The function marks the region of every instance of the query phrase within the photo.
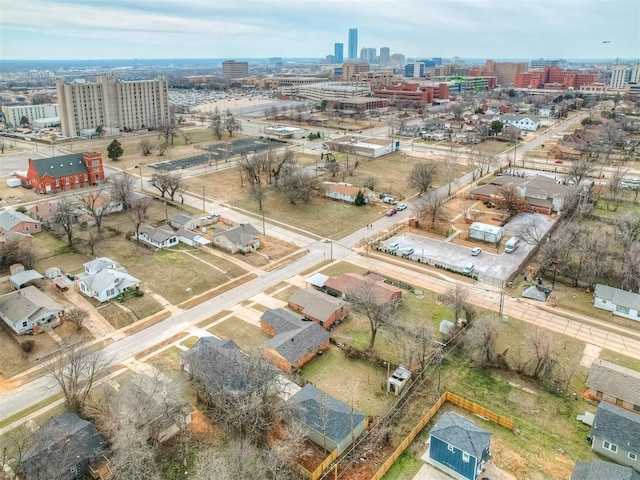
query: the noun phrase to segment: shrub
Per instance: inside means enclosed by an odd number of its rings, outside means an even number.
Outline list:
[[[25,354],[29,354],[33,349],[35,345],[35,341],[32,339],[27,339],[20,344],[20,346],[22,350]]]

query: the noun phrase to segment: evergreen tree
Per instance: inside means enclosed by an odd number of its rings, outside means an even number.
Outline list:
[[[357,206],[361,206],[365,205],[366,202],[365,199],[363,192],[360,190],[359,190],[355,198],[354,203]]]
[[[124,151],[120,143],[117,139],[114,139],[107,148],[107,155],[112,161],[116,161],[123,155]]]

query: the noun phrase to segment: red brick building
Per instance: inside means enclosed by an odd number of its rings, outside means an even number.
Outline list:
[[[43,194],[75,189],[98,184],[103,181],[105,177],[100,153],[92,152],[87,152],[40,159],[30,159],[26,176],[18,176],[23,185],[27,185],[37,192]]]
[[[418,83],[410,82],[401,82],[400,84],[388,85],[383,88],[373,89],[373,97],[392,99],[398,102],[405,102],[418,103],[422,105],[433,103],[434,99],[438,99],[445,100],[449,98],[449,86],[445,83],[441,83],[437,86],[422,86]]]
[[[595,83],[597,79],[597,75],[593,73],[587,73],[575,71],[568,71],[556,66],[548,66],[541,70],[536,70],[527,72],[517,73],[515,77],[514,87],[519,88],[528,88],[563,89],[572,88],[577,90],[582,86]]]

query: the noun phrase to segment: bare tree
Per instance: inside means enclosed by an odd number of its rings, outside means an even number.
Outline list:
[[[172,202],[173,201],[176,193],[184,186],[181,172],[169,172],[165,173],[157,173],[153,174],[150,180],[150,185],[157,189],[160,193],[162,198],[164,198],[165,194],[168,194]]]
[[[308,171],[294,163],[287,163],[282,176],[282,180],[279,189],[288,199],[291,205],[295,205],[300,202],[305,203],[309,203],[312,201],[317,183],[316,178],[311,175]]]
[[[77,222],[76,205],[70,196],[66,196],[59,199],[58,201],[52,219],[53,223],[58,227],[63,230],[67,237],[67,242],[69,246],[73,246],[74,228]]]
[[[138,200],[131,205],[128,211],[129,220],[130,219],[134,226],[135,234],[136,241],[139,242],[139,230],[141,225],[143,224],[147,217],[147,211],[151,203],[151,201],[147,196]]]
[[[27,269],[31,269],[35,262],[35,256],[32,246],[26,242],[22,242],[18,239],[7,239],[4,243],[0,244],[0,268],[7,268],[15,263],[20,263]]]
[[[240,121],[235,119],[232,115],[228,115],[225,120],[224,123],[224,129],[228,132],[230,137],[233,137],[233,133],[237,131],[242,131],[242,127]]]
[[[113,454],[110,459],[110,467],[115,477],[130,480],[158,480],[161,478],[156,459],[157,449],[153,444],[150,444],[142,440],[134,424],[134,418],[129,423],[123,422],[119,422],[119,428],[112,433],[111,439]]]
[[[27,451],[33,444],[33,433],[26,423],[23,423],[19,426],[14,428],[0,436],[0,468],[3,469],[7,479],[14,480],[17,478],[23,478],[23,474],[21,467],[23,457]],[[4,478],[0,474],[0,478]],[[10,470],[6,469],[8,466]]]
[[[100,230],[101,232],[102,222],[104,217],[107,213],[109,204],[111,202],[111,198],[106,199],[104,198],[106,194],[101,188],[99,190],[90,192],[80,196],[79,199],[79,208],[93,218],[99,234]]]
[[[219,113],[217,106],[211,118],[211,121],[209,125],[209,128],[218,140],[221,140],[224,129],[223,126],[222,118]]]
[[[454,323],[456,323],[464,310],[469,293],[468,288],[462,284],[457,283],[449,288],[442,297],[444,302],[448,304],[454,310]]]
[[[536,245],[542,238],[544,231],[543,227],[539,218],[537,217],[531,217],[526,220],[518,229],[517,236],[521,239],[526,243],[532,245]]]
[[[496,365],[496,350],[498,335],[498,331],[493,320],[486,316],[478,316],[472,323],[465,338],[465,346],[468,351],[472,361],[477,368],[490,368]]]
[[[152,151],[154,147],[152,143],[147,139],[146,138],[141,140],[138,144],[138,148],[142,154],[144,156],[148,156]]]
[[[635,246],[631,246],[625,250],[623,254],[621,270],[621,288],[630,290],[631,291],[636,291],[640,290],[640,247]]]
[[[438,173],[437,165],[433,162],[422,162],[414,164],[409,176],[408,183],[409,187],[418,189],[419,191],[418,195],[421,195],[429,189],[434,181]]]
[[[432,193],[429,197],[419,202],[417,206],[417,217],[423,219],[427,219],[430,223],[431,229],[435,228],[435,224],[446,223],[449,219],[449,211],[446,205],[446,199],[441,196]]]
[[[273,177],[274,181],[274,185],[277,190],[278,188],[278,182],[281,174],[288,164],[294,163],[294,152],[287,150],[285,154],[277,158],[273,159],[270,163],[270,178]],[[269,154],[271,157],[272,152],[270,149]]]
[[[473,148],[469,155],[469,160],[472,165],[477,169],[480,177],[489,172],[491,168],[498,164],[498,159],[496,155],[491,153],[487,151],[478,150],[477,148]],[[477,179],[475,170],[473,173],[473,180]]]
[[[124,171],[120,174],[111,176],[108,186],[108,191],[113,201],[122,203],[124,210],[128,209],[129,203],[131,201],[131,197],[135,180],[133,176],[128,171]]]
[[[581,184],[584,179],[588,178],[592,174],[595,169],[594,165],[592,163],[584,162],[573,162],[570,167],[567,177],[569,183],[572,183],[577,186]]]
[[[75,307],[72,308],[65,311],[64,316],[65,320],[70,322],[75,325],[77,330],[80,331],[84,323],[89,317],[89,313],[85,310]]]
[[[78,342],[65,345],[59,353],[45,363],[45,368],[48,373],[55,381],[64,394],[68,408],[72,411],[77,412],[81,411],[86,399],[90,392],[99,373],[109,365],[109,361],[102,355],[100,351],[92,352]]]
[[[621,239],[623,250],[628,250],[635,241],[640,241],[640,213],[632,211],[628,211],[620,215],[616,221],[616,226]]]
[[[184,131],[186,132],[183,132],[183,137],[185,141],[185,145],[189,145],[192,142],[193,138],[193,133]]]
[[[460,100],[457,101],[450,104],[450,111],[453,115],[455,120],[460,120],[462,117],[464,113],[465,107],[464,103]]]
[[[552,331],[544,329],[533,327],[527,329],[525,333],[525,348],[527,348],[530,356],[530,363],[532,367],[527,373],[535,379],[541,379],[550,380],[554,368],[557,362],[557,353],[558,347],[557,338]]]
[[[169,145],[167,142],[163,141],[162,141],[154,148],[156,148],[158,153],[157,155],[159,156],[163,156]]]
[[[379,299],[376,281],[365,277],[362,281],[347,292],[347,298],[356,308],[365,314],[369,322],[370,332],[369,349],[373,348],[379,328],[384,327],[390,328],[396,323],[397,317],[398,303],[396,300],[386,301]]]
[[[511,185],[499,187],[495,192],[496,198],[495,202],[497,207],[503,210],[512,216],[518,213],[527,211],[528,207],[528,202],[524,197],[520,195],[515,186]]]
[[[179,134],[179,126],[172,120],[168,120],[161,122],[157,128],[158,132],[158,137],[163,139],[163,143],[167,145],[173,145],[175,137]]]
[[[264,451],[259,448],[246,437],[242,437],[231,441],[226,448],[207,448],[198,455],[196,462],[196,471],[195,478],[203,480],[261,480],[269,477],[265,460]]]

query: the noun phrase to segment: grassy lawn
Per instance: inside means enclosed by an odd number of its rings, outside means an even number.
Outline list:
[[[640,360],[617,353],[610,350],[602,349],[599,355],[599,358],[640,372]]]
[[[180,342],[180,344],[188,348],[191,348],[198,341],[200,337],[192,336],[191,336]]]
[[[287,287],[274,294],[273,296],[278,299],[287,302],[292,295],[300,288],[294,285],[288,285]]]
[[[0,420],[0,428],[2,428],[13,423],[26,416],[38,411],[43,408],[61,398],[63,398],[62,392],[60,392],[39,402],[26,409],[19,412],[9,417]]]
[[[140,297],[137,297],[133,295],[127,296],[123,304],[123,305],[132,310],[138,319],[143,319],[156,313],[163,309],[162,305],[154,298],[150,295],[146,294]]]
[[[174,378],[180,374],[181,366],[180,358],[183,352],[183,350],[175,346],[171,346],[171,347],[152,357],[145,361],[150,364],[169,377]]]
[[[99,313],[116,329],[120,329],[127,326],[132,324],[134,322],[129,315],[115,304],[110,303],[104,306],[103,306],[98,309]]]
[[[234,340],[243,351],[248,352],[257,351],[260,345],[272,337],[265,333],[259,328],[248,323],[236,317],[231,317],[208,329],[209,332],[221,338]]]
[[[363,274],[367,272],[367,269],[362,268],[348,262],[338,262],[318,272],[330,276],[336,276],[345,273],[356,273]]]
[[[414,441],[400,456],[383,477],[383,480],[412,480],[415,475],[424,463],[420,460],[419,456],[424,452],[424,443]],[[422,446],[422,452],[413,452],[411,447],[419,447]]]
[[[199,328],[203,328],[220,319],[231,314],[232,312],[228,310],[223,310],[217,314],[202,321],[195,325]]]
[[[349,404],[353,403],[355,407],[369,415],[383,415],[396,397],[387,394],[382,388],[386,378],[386,369],[378,368],[362,361],[347,358],[341,350],[333,346],[321,355],[315,358],[302,368],[302,375],[305,379],[331,395]]]

